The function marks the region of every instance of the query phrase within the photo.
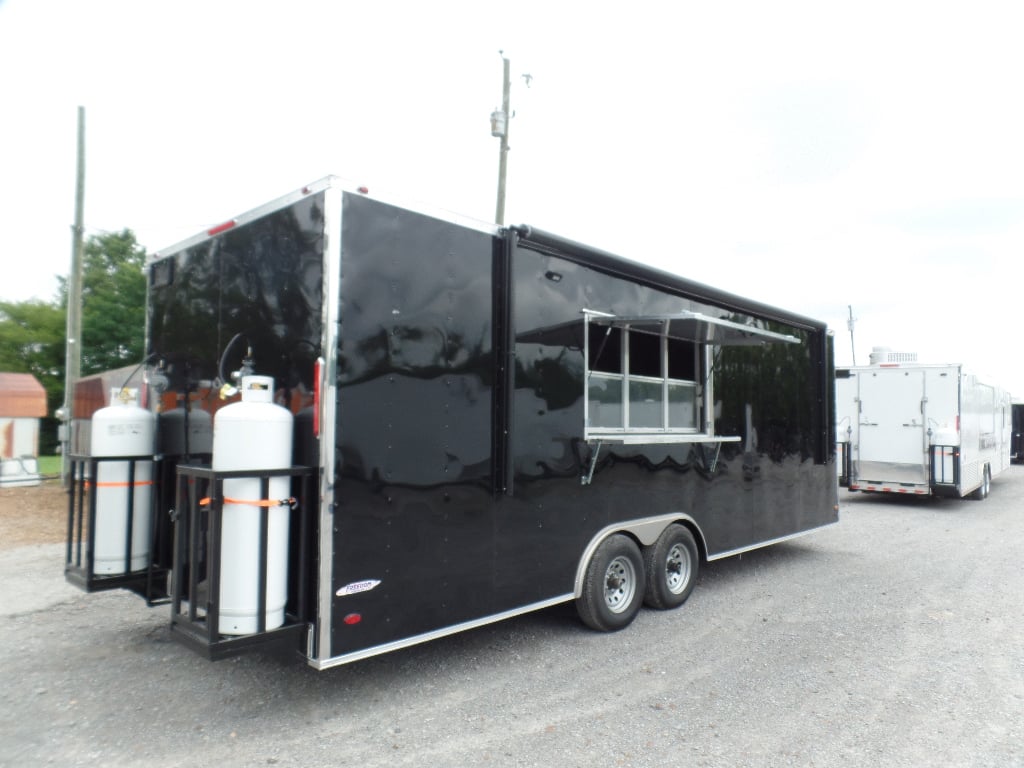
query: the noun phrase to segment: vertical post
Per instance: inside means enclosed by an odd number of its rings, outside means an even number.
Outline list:
[[[72,230],[73,237],[71,266],[66,296],[66,369],[63,414],[64,438],[62,456],[62,477],[67,485],[68,459],[72,440],[71,430],[73,415],[74,385],[80,377],[81,353],[81,323],[83,223],[85,157],[85,108],[79,105],[78,112],[75,220]]]
[[[848,327],[850,332],[851,342],[851,352],[853,365],[856,366],[856,361],[854,339],[854,327],[855,319],[852,312],[852,305],[848,305],[849,316],[848,323]]]
[[[508,146],[508,136],[511,119],[510,108],[510,63],[507,57],[502,56],[503,64],[503,89],[502,112],[505,116],[504,127],[500,137],[499,173],[495,222],[500,225],[504,225],[505,192]]]

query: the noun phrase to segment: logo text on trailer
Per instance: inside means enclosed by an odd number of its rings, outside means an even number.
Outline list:
[[[370,579],[351,583],[340,588],[336,591],[336,596],[340,597],[347,596],[364,592],[369,591],[381,584],[381,580]]]

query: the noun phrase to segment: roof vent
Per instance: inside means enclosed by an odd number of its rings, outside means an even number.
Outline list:
[[[893,352],[889,347],[877,346],[873,348],[869,358],[871,365],[880,365],[906,363],[917,363],[917,353],[905,352]]]

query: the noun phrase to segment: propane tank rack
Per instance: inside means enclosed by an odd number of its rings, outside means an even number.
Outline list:
[[[311,468],[298,466],[274,470],[214,470],[208,466],[178,465],[174,508],[174,550],[171,577],[171,636],[213,661],[268,644],[290,644],[304,652],[309,636],[309,524],[307,506]],[[244,502],[224,497],[224,480],[243,479],[259,481],[260,499],[269,500],[270,479],[276,477],[291,477],[294,497],[265,503],[254,501],[245,503],[253,515],[258,515],[256,552],[251,553],[256,559],[255,575],[257,600],[252,619],[254,632],[225,633],[222,607],[224,506]],[[269,567],[270,506],[287,506],[289,518],[289,547],[291,551],[287,568],[288,596],[280,626],[267,628]]]
[[[960,487],[961,479],[960,445],[941,445],[935,444],[930,447],[930,476],[929,480],[932,487],[936,492],[944,491],[950,489],[956,490]]]
[[[147,494],[141,514],[149,523],[146,549],[139,555],[140,541],[134,526],[139,517],[136,513],[136,493],[127,490],[153,483],[149,479],[135,479],[144,473],[139,472],[140,463],[152,467],[160,461],[152,455],[91,457],[69,454],[69,480],[65,575],[66,581],[88,592],[92,592],[124,588],[144,597],[148,605],[166,604],[170,599],[167,584],[168,567],[155,562],[152,553],[157,551],[157,539],[161,530],[167,528],[158,521],[154,494]],[[98,514],[97,504],[100,494],[100,464],[117,461],[125,479],[106,484],[122,488],[124,505],[121,510],[103,510],[103,521]],[[125,545],[115,558],[106,558],[114,565],[108,565],[106,573],[97,573],[97,550],[100,536],[109,540],[112,533],[115,550],[121,540]],[[145,558],[143,567],[133,569],[133,561]],[[107,528],[106,532],[100,533],[97,526]],[[112,523],[116,530],[109,530]]]

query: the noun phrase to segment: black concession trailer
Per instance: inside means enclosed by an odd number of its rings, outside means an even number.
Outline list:
[[[127,586],[171,607],[171,634],[213,659],[272,641],[291,644],[316,668],[326,668],[573,600],[584,623],[598,630],[627,626],[643,604],[668,609],[686,601],[702,563],[798,536],[838,521],[832,336],[823,323],[699,284],[529,227],[505,228],[378,200],[330,177],[225,223],[152,258],[149,270],[147,406],[156,413],[150,558],[145,572],[108,577],[88,572],[89,528],[98,524],[89,482],[77,483],[69,508],[68,573],[90,590]],[[218,446],[218,429],[248,381],[294,420],[290,460],[261,461],[282,439],[247,438],[234,447]],[[250,584],[254,622],[242,631],[226,613],[230,583]],[[243,478],[254,484],[244,493],[227,489]],[[251,527],[239,534],[239,509]]]
[[[1015,401],[1011,403],[1011,417],[1012,423],[1011,428],[1010,457],[1012,463],[1020,463],[1024,462],[1024,403]]]

